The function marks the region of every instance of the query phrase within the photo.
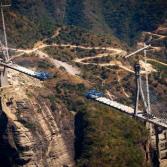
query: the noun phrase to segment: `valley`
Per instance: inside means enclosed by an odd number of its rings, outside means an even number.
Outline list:
[[[11,61],[19,65],[35,71],[46,71],[55,75],[52,79],[45,81],[41,81],[18,72],[8,69],[7,76],[8,85],[0,89],[1,106],[0,121],[0,160],[0,166],[5,167],[96,167],[159,167],[159,162],[162,167],[166,167],[167,162],[166,145],[166,130],[158,128],[159,146],[159,152],[157,152],[156,143],[151,146],[150,143],[155,141],[155,134],[150,137],[150,133],[143,122],[121,113],[116,109],[101,104],[97,102],[86,99],[85,95],[90,89],[95,89],[103,93],[106,98],[116,101],[127,106],[134,107],[136,86],[135,83],[134,64],[139,62],[141,66],[141,76],[144,93],[146,96],[145,77],[148,73],[151,107],[151,113],[166,122],[167,67],[166,52],[167,29],[166,14],[167,3],[162,0],[135,1],[127,0],[126,2],[121,0],[117,2],[110,0],[105,1],[101,0],[86,1],[62,0],[58,1],[54,0],[49,1],[45,0],[28,1],[12,0],[10,9],[4,9],[7,31],[9,45],[8,46],[10,57],[9,62]],[[147,51],[147,59],[142,52],[126,59],[126,55],[144,46],[144,42],[151,38],[152,37],[151,47]],[[2,44],[0,51],[7,49],[4,45],[4,39],[2,29],[1,19],[0,22],[0,40]],[[139,105],[139,109],[143,109],[143,105],[140,100]],[[8,0],[2,3],[11,3]],[[0,52],[1,59],[4,53]]]

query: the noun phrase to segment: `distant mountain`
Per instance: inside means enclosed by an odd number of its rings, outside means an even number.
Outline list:
[[[37,30],[43,35],[48,35],[53,29],[55,25],[73,25],[86,28],[94,31],[100,33],[112,33],[121,39],[129,43],[134,42],[134,41],[141,31],[150,31],[156,28],[160,22],[162,22],[167,14],[166,10],[167,8],[167,1],[161,0],[149,0],[145,1],[139,0],[119,0],[116,4],[115,0],[82,0],[78,1],[72,0],[33,0],[29,1],[21,0],[12,0],[12,7],[13,11],[27,18],[37,26]]]
[[[114,0],[82,0],[78,1],[72,0],[32,0],[28,1],[22,0],[11,0],[12,7],[11,7],[10,11],[5,13],[8,26],[8,33],[12,39],[11,43],[24,46],[25,45],[31,45],[35,39],[39,39],[44,36],[48,36],[54,30],[55,26],[66,25],[73,25],[88,29],[98,33],[107,33],[112,34],[130,44],[132,44],[139,35],[141,31],[150,31],[156,28],[159,23],[163,22],[167,14],[167,2],[163,0],[150,0],[144,1],[140,0],[136,1],[128,0],[118,0],[116,4]],[[3,0],[3,3],[8,3],[9,0]],[[28,35],[29,39],[26,38]]]

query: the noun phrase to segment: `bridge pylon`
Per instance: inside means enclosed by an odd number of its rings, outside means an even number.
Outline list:
[[[6,27],[5,22],[4,12],[3,8],[11,6],[12,5],[3,5],[1,1],[0,6],[0,8],[2,21],[3,29],[4,36],[5,50],[3,45],[4,44],[0,43],[2,50],[3,56],[3,60],[4,62],[8,62],[9,58],[8,42],[7,39]],[[8,85],[7,76],[7,69],[6,67],[2,67],[0,70],[0,75],[1,85],[0,85],[1,87],[6,86]]]
[[[135,117],[139,109],[139,102],[140,96],[142,100],[144,105],[144,112],[148,113],[146,114],[151,114],[149,110],[148,109],[148,105],[146,100],[144,94],[142,86],[142,82],[140,73],[141,69],[139,62],[138,64],[137,62],[134,66],[135,75],[136,85],[135,105],[134,111],[134,115]]]

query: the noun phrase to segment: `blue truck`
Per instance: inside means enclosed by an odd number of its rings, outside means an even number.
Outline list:
[[[42,71],[38,72],[35,72],[35,75],[34,76],[38,79],[42,81],[49,79],[51,79],[55,76],[52,74],[47,72],[43,72]]]
[[[95,99],[99,97],[103,97],[105,95],[101,92],[99,92],[95,89],[92,89],[88,91],[85,95],[86,98],[91,99]]]

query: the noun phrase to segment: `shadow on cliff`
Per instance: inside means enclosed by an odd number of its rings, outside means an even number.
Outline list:
[[[84,114],[82,112],[78,112],[75,117],[75,140],[74,144],[75,148],[75,160],[79,159],[82,154],[83,146],[84,130],[85,125],[86,127],[86,122],[84,120]]]
[[[27,163],[28,162],[20,159],[19,158],[19,154],[17,150],[11,144],[13,139],[12,135],[13,137],[12,131],[14,130],[14,126],[9,123],[9,121],[6,115],[2,110],[0,107],[0,167],[16,167],[18,165],[23,165]]]

